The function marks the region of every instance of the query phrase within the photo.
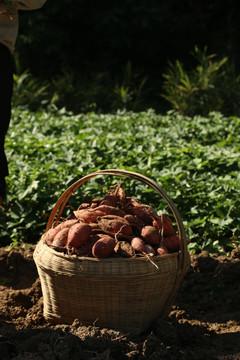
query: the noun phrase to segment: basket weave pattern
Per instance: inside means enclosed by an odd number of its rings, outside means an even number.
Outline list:
[[[179,290],[190,261],[187,250],[185,233],[179,213],[165,192],[149,179],[138,174],[121,170],[102,170],[84,177],[74,184],[61,196],[53,209],[48,222],[47,229],[51,227],[56,218],[60,218],[61,214],[68,199],[79,186],[91,177],[104,174],[134,178],[147,184],[156,190],[167,202],[170,207],[177,222],[181,243],[180,252],[161,256],[155,256],[151,262],[145,257],[131,259],[117,258],[100,259],[84,257],[76,257],[61,253],[49,248],[41,239],[35,248],[34,258],[41,282],[44,304],[44,317],[51,322],[70,324],[77,318],[84,325],[93,325],[117,329],[121,331],[138,334],[147,329],[156,318],[167,316],[171,306]]]

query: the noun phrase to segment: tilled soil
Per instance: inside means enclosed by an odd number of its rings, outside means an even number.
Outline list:
[[[206,253],[191,256],[191,267],[186,275],[182,288],[175,301],[169,316],[163,320],[157,319],[149,330],[138,336],[119,332],[112,329],[101,328],[94,326],[82,326],[77,319],[70,325],[53,325],[46,322],[43,317],[43,303],[41,287],[33,257],[34,245],[24,249],[20,247],[9,251],[5,248],[0,248],[0,359],[6,360],[116,360],[126,359],[169,360],[195,359],[240,360],[240,251],[236,249],[232,253],[230,257],[213,255]]]

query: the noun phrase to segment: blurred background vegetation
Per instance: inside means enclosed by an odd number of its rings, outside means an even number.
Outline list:
[[[60,0],[47,1],[43,8],[37,11],[20,11],[20,26],[15,55],[16,73],[14,77],[15,88],[13,101],[16,106],[27,106],[33,110],[42,106],[53,105],[59,108],[63,107],[76,113],[92,111],[105,113],[123,109],[140,111],[151,108],[160,113],[173,109],[190,116],[195,114],[206,115],[211,111],[219,111],[225,115],[240,115],[240,49],[239,45],[240,35],[240,20],[239,3],[235,0],[216,1],[198,0],[170,0],[166,1],[152,0],[126,0],[122,1],[98,0]]]

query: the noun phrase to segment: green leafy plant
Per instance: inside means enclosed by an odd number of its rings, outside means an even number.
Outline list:
[[[13,76],[14,88],[12,101],[14,106],[18,106],[27,107],[33,110],[37,109],[39,106],[43,106],[47,103],[52,102],[49,99],[49,85],[47,82],[43,82],[33,77],[28,70],[27,70],[19,75],[15,73]]]
[[[192,116],[196,114],[207,116],[209,112],[214,110],[216,111],[221,109],[224,97],[220,89],[219,79],[222,79],[225,75],[223,66],[228,60],[227,56],[220,60],[216,60],[216,54],[207,55],[207,47],[204,47],[202,52],[196,45],[192,54],[198,63],[195,68],[191,70],[185,70],[182,64],[179,60],[176,60],[175,64],[170,62],[169,65],[168,72],[163,75],[165,81],[163,87],[164,92],[163,97],[172,104],[173,108],[184,114]]]
[[[116,98],[114,102],[115,103],[115,107],[120,108],[124,107],[124,108],[135,111],[140,107],[146,81],[147,81],[147,77],[142,77],[141,72],[134,72],[131,61],[128,61],[123,71],[120,85],[118,80],[116,83],[114,89],[114,93],[116,94]]]

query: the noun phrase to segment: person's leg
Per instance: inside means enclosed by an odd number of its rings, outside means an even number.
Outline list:
[[[6,185],[5,178],[8,174],[8,164],[4,149],[5,136],[7,132],[9,126],[11,115],[11,103],[13,87],[13,71],[12,56],[9,51],[8,48],[1,44],[0,45],[0,198],[4,198],[6,194]]]

